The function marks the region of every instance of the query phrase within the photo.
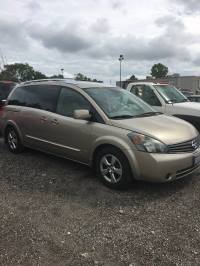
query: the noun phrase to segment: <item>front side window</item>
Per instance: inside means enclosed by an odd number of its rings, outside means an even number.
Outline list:
[[[57,113],[68,117],[73,117],[73,114],[75,110],[82,109],[90,110],[91,108],[91,106],[89,102],[79,93],[72,89],[66,88],[62,88],[58,101],[57,106]]]
[[[131,93],[125,90],[117,88],[111,87],[99,87],[95,88],[86,88],[85,90],[90,96],[105,113],[109,118],[114,119],[125,119],[130,117],[139,116],[146,114],[153,115],[156,113],[150,106]]]
[[[135,94],[135,95],[139,97],[150,105],[155,106],[161,106],[161,104],[158,98],[154,92],[149,86],[145,85],[134,85],[131,90],[131,92]]]
[[[154,87],[158,92],[164,99],[166,102],[171,103],[176,103],[187,102],[188,100],[183,94],[174,87],[173,86],[165,85],[154,85]]]

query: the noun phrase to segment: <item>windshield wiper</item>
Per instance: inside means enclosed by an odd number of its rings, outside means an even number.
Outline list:
[[[111,119],[125,119],[132,118],[135,116],[131,115],[116,115],[118,116],[113,116],[109,118]]]
[[[139,115],[133,116],[136,117],[140,117],[151,116],[163,114],[160,112],[147,112]]]
[[[135,118],[140,117],[151,116],[163,114],[160,112],[147,112],[142,114],[136,115],[121,115],[110,117],[112,119],[122,119]]]

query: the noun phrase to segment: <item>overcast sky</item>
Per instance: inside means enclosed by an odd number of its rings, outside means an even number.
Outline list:
[[[140,78],[150,74],[151,65],[160,62],[166,64],[169,68],[170,73],[176,72],[186,75],[200,75],[200,0],[74,0],[34,0],[0,0],[0,46],[1,52],[7,59],[7,63],[20,62],[26,62],[32,65],[38,70],[48,75],[59,74],[61,68],[64,68],[66,77],[71,77],[76,73],[80,72],[90,77],[100,79],[107,82],[119,80],[119,55],[123,54],[125,59],[122,66],[123,78],[126,78],[133,74]]]

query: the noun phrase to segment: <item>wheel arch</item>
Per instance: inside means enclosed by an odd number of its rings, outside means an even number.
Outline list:
[[[123,142],[121,139],[119,142],[117,141],[112,137],[112,141],[102,141],[102,140],[97,143],[96,144],[91,154],[90,161],[91,166],[94,167],[96,157],[99,151],[107,147],[111,147],[117,149],[124,154],[129,163],[130,168],[135,179],[136,177],[136,180],[139,175],[139,170],[137,162],[135,155],[133,151],[127,143],[123,143]]]

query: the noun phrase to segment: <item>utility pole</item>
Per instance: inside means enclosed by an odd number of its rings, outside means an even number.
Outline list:
[[[6,61],[5,63],[5,58],[4,58],[1,48],[0,50],[0,55],[2,64],[0,64],[0,69],[3,70],[4,70],[5,66],[7,63]],[[2,66],[1,67],[1,65],[2,65]]]
[[[121,64],[124,59],[124,56],[122,54],[119,56],[120,68],[120,88],[121,86]]]
[[[64,79],[64,70],[65,69],[61,68],[61,73]]]

